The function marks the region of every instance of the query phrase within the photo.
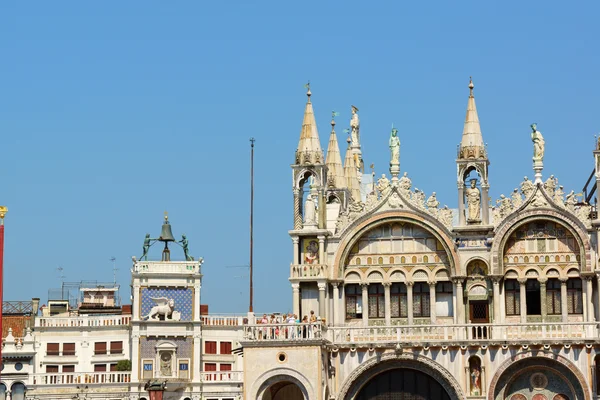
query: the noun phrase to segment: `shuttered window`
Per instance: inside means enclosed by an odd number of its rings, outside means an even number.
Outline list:
[[[58,365],[46,365],[46,373],[58,373],[59,367]]]
[[[204,366],[204,371],[215,371],[217,370],[216,365],[216,363],[205,363]]]
[[[113,354],[122,354],[123,352],[123,342],[121,341],[111,341],[110,344],[110,353]]]
[[[115,363],[111,364],[110,365],[110,371],[113,372],[117,371],[117,364]]]
[[[65,373],[74,373],[75,371],[75,366],[73,365],[63,365],[62,368],[62,372]]]
[[[59,343],[47,343],[47,355],[59,355]]]
[[[232,365],[230,364],[222,364],[224,363],[220,364],[220,371],[231,371],[232,369]]]
[[[94,372],[106,372],[106,364],[95,364],[94,367]]]
[[[107,343],[105,342],[95,342],[95,353],[96,355],[103,354],[107,354]]]
[[[230,342],[220,342],[220,354],[231,354],[232,348],[232,343]]]
[[[75,343],[64,343],[63,346],[63,355],[66,356],[71,356],[75,355]]]
[[[215,341],[206,341],[205,344],[205,354],[217,354],[217,342]]]

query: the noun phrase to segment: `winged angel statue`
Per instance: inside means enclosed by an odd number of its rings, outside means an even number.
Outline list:
[[[156,304],[150,311],[148,315],[143,319],[152,320],[180,320],[180,313],[174,310],[174,300],[163,297],[158,298],[151,298]]]

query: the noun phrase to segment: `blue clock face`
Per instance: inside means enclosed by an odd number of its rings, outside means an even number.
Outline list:
[[[19,362],[15,364],[15,370],[20,371],[23,369],[23,364]]]

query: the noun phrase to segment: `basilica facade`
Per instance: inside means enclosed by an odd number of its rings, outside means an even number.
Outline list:
[[[400,142],[397,130],[392,130],[389,140],[390,156],[389,173],[376,180],[364,171],[358,108],[352,105],[351,129],[343,165],[333,118],[326,156],[322,150],[309,88],[300,138],[292,167],[294,225],[289,232],[292,244],[290,275],[294,319],[303,320],[308,328],[290,328],[288,324],[249,327],[244,339],[244,392],[247,399],[409,399],[582,400],[598,398],[597,366],[600,362],[599,324],[600,312],[598,249],[598,213],[571,190],[568,194],[553,175],[543,176],[544,137],[535,124],[530,127],[533,153],[531,178],[525,178],[508,197],[489,199],[488,160],[475,104],[474,87],[471,81],[463,133],[456,157],[458,208],[441,207],[435,193],[427,194],[415,188],[409,176],[400,169]],[[590,167],[595,159],[595,180],[600,179],[600,149],[590,149]],[[313,311],[318,319],[303,319]]]

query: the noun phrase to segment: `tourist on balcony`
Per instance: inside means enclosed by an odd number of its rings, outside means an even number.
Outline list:
[[[269,328],[270,330],[270,338],[273,339],[277,339],[279,336],[279,327],[277,326],[273,326]],[[271,314],[271,316],[269,322],[270,325],[276,325],[278,322],[276,317],[275,314]]]
[[[311,331],[309,323],[308,316],[305,315],[302,320],[301,322],[302,326],[302,338],[306,339],[310,335],[310,331]]]
[[[297,337],[296,324],[296,317],[291,312],[289,315],[288,313],[287,323],[292,326],[288,326],[288,338],[290,339],[294,339]]]
[[[259,330],[259,339],[267,339],[268,337],[268,329],[269,328],[265,327]],[[260,319],[259,324],[268,324],[269,322],[266,314],[263,314],[263,316],[261,320]]]

